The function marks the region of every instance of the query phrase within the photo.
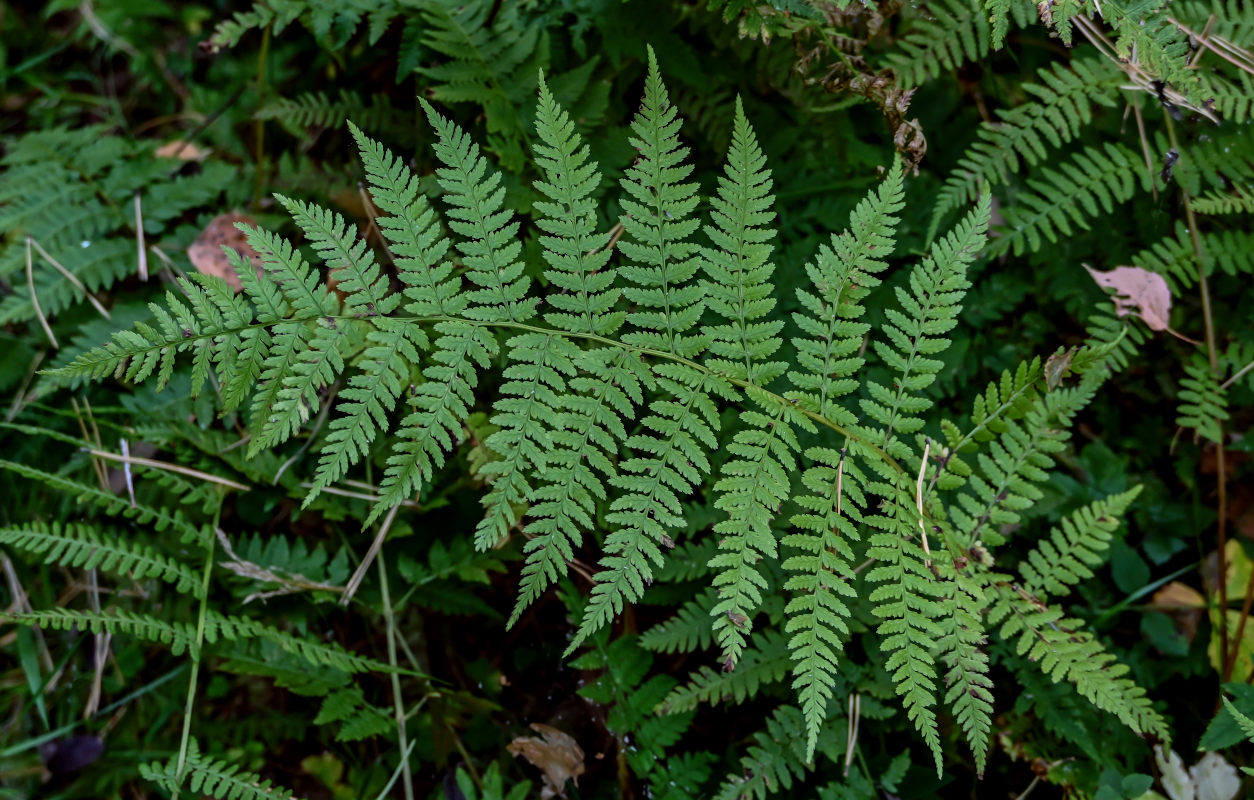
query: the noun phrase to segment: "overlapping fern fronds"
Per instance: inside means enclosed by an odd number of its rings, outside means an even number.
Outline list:
[[[744,107],[736,104],[729,152],[705,221],[676,109],[650,52],[644,97],[629,136],[638,156],[621,180],[619,226],[600,230],[594,200],[602,179],[589,149],[541,76],[532,142],[539,175],[534,229],[527,230],[506,206],[503,179],[470,136],[423,102],[435,139],[442,214],[401,160],[353,127],[400,289],[393,288],[376,253],[341,216],[301,201],[279,198],[337,284],[331,293],[292,243],[266,231],[246,229],[265,274],[237,261],[243,289],[237,296],[214,277],[184,282],[154,309],[155,323],[138,325],[59,370],[62,375],[169,381],[180,353],[189,355],[194,388],[216,374],[226,408],[251,408],[252,450],[280,447],[332,404],[314,442],[319,456],[310,497],[371,461],[384,465],[375,519],[426,488],[460,444],[484,374],[501,367],[479,474],[488,484],[473,544],[483,551],[518,537],[526,560],[512,624],[588,550],[600,564],[569,649],[596,642],[625,605],[640,601],[686,530],[686,504],[709,488],[714,535],[680,545],[703,561],[684,574],[710,583],[674,622],[645,635],[657,650],[715,646],[724,675],[707,668],[670,697],[671,711],[726,694],[735,698],[790,679],[800,704],[779,709],[747,761],[748,777],[727,789],[758,795],[801,776],[832,722],[850,618],[872,621],[891,685],[940,766],[940,718],[952,713],[983,766],[993,707],[987,629],[1017,640],[1056,621],[1014,592],[981,554],[1001,544],[1000,529],[1037,496],[1071,418],[1115,367],[1119,338],[1096,339],[1071,358],[1078,385],[1063,387],[1035,360],[1008,374],[979,396],[969,428],[943,425],[948,449],[922,436],[935,382],[990,222],[989,194],[903,274],[879,328],[868,324],[864,302],[877,289],[894,248],[905,179],[898,164],[806,267],[791,343],[775,313],[773,182]],[[1090,637],[1053,637],[1044,667],[1141,732],[1163,733],[1161,722]],[[1031,208],[1035,217],[1009,217],[1019,243],[1077,221],[1055,203],[1062,190],[1091,206],[1120,199],[1073,170],[1063,170]],[[205,637],[259,636],[310,660],[352,670],[375,665],[279,638],[235,618],[211,617]],[[1128,166],[1122,150],[1088,155],[1095,170]],[[1025,143],[993,175],[1040,153]],[[1042,131],[1057,123],[1044,111],[1022,124]],[[1100,536],[1073,542],[1091,550]]]

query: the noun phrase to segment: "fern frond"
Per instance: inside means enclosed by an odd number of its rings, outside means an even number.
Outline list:
[[[13,622],[49,630],[73,630],[86,631],[95,634],[106,632],[113,635],[129,635],[142,640],[163,644],[176,656],[188,653],[193,660],[199,658],[200,649],[197,643],[194,626],[186,623],[171,623],[143,614],[118,610],[96,612],[59,608],[11,614],[7,618]]]
[[[789,519],[796,532],[784,537],[782,543],[796,552],[781,565],[791,574],[784,587],[793,594],[786,607],[785,633],[793,635],[789,643],[793,661],[794,685],[806,723],[807,761],[812,755],[835,688],[837,670],[850,611],[842,597],[857,598],[851,583],[854,579],[853,552],[848,542],[860,540],[857,524],[862,521],[861,509],[867,504],[862,488],[866,480],[854,461],[828,448],[812,447],[805,454],[814,464],[803,473],[802,485],[812,493],[794,498],[803,511]]]
[[[870,325],[860,320],[866,310],[860,303],[881,280],[876,275],[884,270],[894,247],[898,213],[904,206],[901,165],[897,163],[874,193],[863,199],[851,213],[847,231],[832,236],[830,245],[821,245],[812,263],[805,265],[814,292],[798,288],[797,295],[804,311],[792,314],[796,324],[807,338],[793,337],[797,363],[802,369],[788,372],[788,378],[796,388],[784,395],[808,411],[845,426],[854,424],[855,416],[834,400],[852,392],[859,386],[855,375],[865,362],[859,354]]]
[[[98,568],[108,572],[129,576],[137,580],[154,577],[171,584],[176,591],[189,594],[199,599],[204,596],[204,588],[198,575],[186,566],[155,551],[152,547],[102,533],[91,526],[83,524],[66,524],[29,523],[25,526],[0,528],[0,543],[37,555],[46,563],[84,569]]]
[[[535,183],[535,189],[549,199],[536,202],[534,208],[540,214],[535,224],[543,233],[539,240],[544,249],[544,257],[550,268],[544,273],[551,285],[565,292],[548,294],[547,301],[555,310],[544,315],[546,322],[559,329],[607,336],[615,332],[624,320],[624,312],[614,310],[620,293],[614,286],[618,271],[609,267],[609,233],[596,234],[596,205],[593,194],[602,179],[597,164],[589,160],[589,147],[583,142],[567,112],[557,102],[541,77],[536,120],[536,162],[544,177]]]
[[[658,708],[659,713],[672,714],[693,711],[701,704],[721,704],[728,702],[738,705],[757,695],[762,686],[778,682],[787,674],[790,659],[788,639],[780,632],[766,632],[753,638],[734,671],[715,670],[706,665],[691,674],[687,682],[669,692]]]
[[[144,525],[150,525],[159,532],[171,529],[179,533],[181,541],[188,542],[201,540],[201,531],[184,518],[180,509],[171,512],[137,503],[132,504],[126,498],[102,489],[98,485],[84,483],[59,475],[47,472],[28,465],[0,459],[0,469],[8,470],[68,494],[81,503],[91,503],[107,514],[121,516]]]
[[[800,711],[793,706],[781,705],[768,717],[764,729],[753,735],[753,742],[741,760],[741,772],[729,777],[716,796],[718,800],[763,800],[770,795],[792,788],[794,781],[800,781],[813,766],[806,758],[804,750],[804,720]]]
[[[1115,530],[1119,527],[1121,517],[1142,489],[1138,486],[1125,492],[1107,497],[1076,510],[1053,529],[1047,538],[1042,539],[1019,565],[1025,591],[1043,601],[1050,595],[1064,595],[1079,581],[1093,577],[1093,569],[1104,562]]]
[[[696,182],[682,183],[692,172],[692,165],[683,163],[689,150],[679,144],[678,132],[682,124],[662,82],[656,56],[650,48],[643,105],[631,122],[631,144],[640,155],[622,179],[625,235],[617,247],[630,262],[620,267],[619,274],[636,285],[623,288],[623,297],[638,308],[626,317],[637,330],[624,334],[621,339],[629,345],[656,349],[690,358],[706,348],[705,336],[686,333],[698,324],[704,308],[701,285],[693,280],[699,265],[698,246],[688,241],[700,224],[692,215],[699,201]]]
[[[944,679],[947,689],[943,699],[962,729],[972,750],[978,775],[983,777],[989,748],[989,736],[992,725],[992,680],[989,675],[989,657],[984,648],[987,642],[983,621],[986,602],[981,584],[951,563],[947,592],[941,598],[948,612],[940,622],[942,634],[937,647],[941,660],[948,666]]]
[[[988,15],[974,2],[967,0],[942,0],[926,7],[926,16],[919,15],[912,18],[909,33],[900,41],[898,50],[889,54],[886,59],[905,87],[918,86],[943,72],[956,69],[968,60],[975,61],[987,56],[992,36]]]
[[[1178,397],[1180,403],[1177,424],[1194,430],[1209,441],[1218,442],[1222,441],[1222,424],[1229,418],[1226,395],[1214,373],[1211,369],[1204,354],[1196,353],[1184,367],[1188,377],[1181,379]]]
[[[348,387],[341,391],[338,407],[341,415],[331,420],[312,485],[303,502],[307,507],[322,489],[342,478],[349,468],[364,456],[379,432],[389,428],[389,416],[410,379],[411,365],[419,363],[419,352],[430,345],[424,332],[414,323],[381,317],[373,321],[376,327],[367,334],[368,346],[357,365],[360,371],[351,376]]]
[[[1254,213],[1254,185],[1244,183],[1235,186],[1232,194],[1224,192],[1214,191],[1191,201],[1192,208],[1197,213],[1209,215],[1225,215]]]
[[[1033,101],[1000,113],[998,123],[981,123],[975,141],[968,148],[938,194],[927,236],[930,241],[945,218],[955,210],[977,199],[982,184],[996,186],[1008,182],[1024,163],[1034,167],[1048,156],[1047,145],[1056,148],[1074,140],[1092,121],[1095,106],[1114,107],[1119,99],[1118,89],[1126,77],[1104,58],[1077,58],[1067,62],[1056,62],[1038,74],[1039,83],[1022,84],[1022,88]]]
[[[716,592],[711,588],[701,592],[698,596],[686,602],[668,619],[650,628],[641,634],[639,642],[643,648],[657,652],[671,653],[692,652],[709,647],[713,640],[713,622],[711,610],[716,600]]]
[[[378,661],[345,650],[336,644],[316,641],[310,638],[294,635],[257,621],[210,611],[207,615],[204,630],[204,643],[211,645],[219,641],[233,641],[249,639],[264,640],[275,644],[284,651],[300,657],[316,666],[334,668],[348,673],[367,672],[388,672],[396,670]]]
[[[448,210],[449,228],[464,238],[456,244],[467,270],[466,277],[480,288],[466,293],[471,306],[463,313],[473,320],[524,322],[533,317],[539,299],[526,297],[530,281],[523,273],[523,263],[518,260],[523,245],[518,237],[519,224],[505,208],[501,172],[492,169],[468,134],[440,115],[424,100],[422,106],[437,135],[433,150],[444,165],[436,173]]]
[[[1026,250],[1036,251],[1041,247],[1043,239],[1055,244],[1061,236],[1071,236],[1076,228],[1088,230],[1092,219],[1099,218],[1102,212],[1113,213],[1115,204],[1126,203],[1138,190],[1147,191],[1150,187],[1150,179],[1138,157],[1126,147],[1108,142],[1102,147],[1087,147],[1057,169],[1041,169],[1041,179],[1027,181],[1030,192],[1016,196],[1014,204],[1004,207],[1004,234],[992,241],[991,252],[995,255],[1010,251],[1019,256]]]
[[[155,783],[167,792],[177,792],[179,788],[185,786],[198,796],[206,796],[220,800],[297,800],[291,792],[223,760],[214,760],[201,753],[198,745],[193,739],[189,744],[181,775],[179,769],[179,756],[175,755],[165,764],[154,762],[141,764],[139,770],[142,777]]]
[[[582,543],[582,531],[595,527],[595,504],[608,498],[607,489],[598,472],[612,483],[618,475],[614,460],[619,443],[628,439],[623,420],[631,420],[643,399],[642,384],[649,379],[647,369],[634,352],[607,348],[579,354],[574,363],[582,374],[569,382],[573,392],[564,397],[550,435],[552,445],[542,477],[548,482],[536,487],[531,495],[533,501],[524,535],[531,537],[524,547],[528,560],[523,569],[518,600],[510,619],[510,625],[548,586],[566,573],[566,564],[574,558],[574,550]]]
[[[911,450],[897,435],[916,431],[924,424],[917,415],[932,405],[922,393],[933,381],[943,362],[928,357],[942,352],[950,343],[943,335],[954,326],[962,298],[969,284],[964,273],[984,244],[990,213],[990,198],[986,194],[978,207],[950,232],[910,274],[909,291],[899,288],[896,295],[904,312],[888,309],[884,332],[896,349],[876,340],[874,350],[894,372],[894,391],[875,381],[868,382],[869,397],[860,401],[865,415],[883,427],[870,431],[870,442],[898,460],[911,459]],[[941,591],[935,576],[925,564],[923,549],[911,539],[926,523],[915,509],[911,479],[874,459],[869,461],[884,480],[868,484],[867,489],[885,500],[885,515],[867,519],[880,530],[871,536],[868,556],[880,562],[868,578],[878,585],[869,596],[881,621],[878,630],[884,651],[890,654],[885,664],[910,718],[934,754],[938,773],[941,767],[940,742],[934,710],[937,679],[931,645],[943,633],[936,621],[944,610],[937,600]]]
[[[659,390],[674,400],[655,400],[651,406],[652,413],[641,422],[642,432],[629,437],[624,444],[637,455],[619,462],[619,474],[611,483],[623,493],[613,500],[605,520],[614,528],[604,541],[601,565],[584,617],[568,651],[572,650],[621,611],[624,603],[637,602],[663,558],[659,546],[670,541],[668,531],[683,527],[682,498],[694,490],[711,468],[706,452],[718,446],[714,434],[719,426],[718,409],[711,396],[715,394],[729,400],[737,396],[724,378],[679,364],[664,363],[654,367]]]
[[[1145,691],[1126,676],[1128,668],[1114,659],[1090,632],[1080,629],[1081,621],[1064,618],[1062,612],[1045,606],[1030,595],[1019,593],[1006,584],[996,584],[990,594],[991,604],[988,619],[990,625],[1000,624],[999,636],[1009,641],[1017,639],[1016,652],[1038,663],[1041,670],[1055,682],[1065,679],[1074,684],[1079,693],[1099,709],[1110,712],[1135,731],[1170,739],[1165,722],[1145,695]]]
[[[757,137],[744,114],[742,101],[736,98],[731,146],[724,175],[720,176],[718,193],[712,200],[714,225],[706,225],[704,230],[715,246],[701,249],[708,281],[704,284],[708,308],[727,322],[706,328],[709,337],[710,367],[743,381],[764,387],[787,368],[783,362],[768,360],[782,344],[778,336],[783,320],[764,320],[775,306],[770,279],[773,268],[770,258],[775,230],[768,225],[774,220],[772,184]]]

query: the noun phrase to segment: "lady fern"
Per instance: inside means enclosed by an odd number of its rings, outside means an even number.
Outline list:
[[[506,207],[504,181],[468,134],[423,102],[434,140],[442,215],[401,160],[353,126],[398,288],[378,257],[339,215],[297,200],[279,198],[337,282],[329,292],[296,247],[280,236],[247,228],[265,275],[236,258],[243,288],[238,296],[213,277],[180,282],[155,317],[59,369],[57,374],[169,382],[179,353],[190,353],[194,389],[216,373],[225,409],[251,408],[252,451],[280,446],[332,403],[336,409],[315,439],[319,454],[307,503],[367,462],[385,465],[370,522],[428,488],[459,444],[485,374],[500,367],[478,474],[488,485],[473,542],[482,551],[519,536],[525,560],[512,626],[582,552],[599,547],[599,569],[567,651],[603,641],[602,629],[672,567],[665,554],[677,546],[687,561],[674,572],[709,584],[674,619],[644,634],[646,647],[666,651],[716,646],[722,674],[706,667],[661,703],[667,712],[724,696],[738,699],[787,680],[799,704],[778,709],[727,796],[789,786],[832,730],[852,620],[869,621],[892,688],[941,767],[941,716],[956,718],[982,770],[988,754],[993,708],[989,631],[996,631],[1139,732],[1164,734],[1161,718],[1094,639],[1030,593],[1069,584],[1097,559],[1100,537],[1131,497],[1112,499],[1098,522],[1085,517],[1041,547],[1057,571],[1030,560],[1019,582],[1002,575],[992,554],[1026,505],[1037,499],[1073,416],[1119,364],[1126,334],[1105,323],[1069,362],[1076,383],[1031,359],[978,395],[969,427],[942,423],[943,444],[924,435],[938,376],[990,223],[988,195],[895,282],[883,323],[873,328],[864,306],[888,267],[904,202],[903,170],[896,165],[806,266],[789,342],[775,310],[773,180],[743,105],[734,108],[730,149],[705,223],[678,117],[650,51],[644,96],[628,137],[638,156],[620,180],[622,216],[615,230],[599,230],[596,203],[602,173],[541,75],[535,129],[534,265],[519,221]],[[1059,218],[1058,194],[1078,190],[1081,204],[1111,203],[1131,192],[1137,181],[1128,172],[1114,195],[1100,187],[1106,172],[1127,168],[1131,156],[1110,148],[1089,154],[1094,175],[1065,170],[1045,184],[998,250],[1034,244]],[[203,641],[258,637],[304,659],[348,672],[378,664],[234,617],[210,614]],[[683,534],[694,499],[713,508],[713,536],[677,543]],[[969,185],[950,193],[966,202]]]

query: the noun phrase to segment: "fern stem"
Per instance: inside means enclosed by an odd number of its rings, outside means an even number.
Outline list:
[[[208,592],[217,538],[209,535],[205,544],[206,552],[201,584],[201,593],[194,647],[189,648],[189,656],[192,662],[190,674],[177,762],[172,800],[179,800],[180,793],[187,763],[192,715],[193,710],[209,603]],[[221,512],[222,498],[220,493],[211,528],[217,530]]]
[[[395,713],[399,748],[402,754],[402,780],[406,800],[414,800],[413,780],[409,762],[410,749],[407,741],[406,718],[400,684],[397,655],[395,619],[391,602],[386,571],[383,560],[379,559],[377,563],[379,574],[382,606],[387,636],[388,663],[393,669],[390,675]]]

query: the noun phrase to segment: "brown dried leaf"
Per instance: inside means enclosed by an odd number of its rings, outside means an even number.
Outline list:
[[[171,158],[186,161],[203,161],[212,153],[211,149],[201,147],[191,142],[180,139],[174,139],[156,148],[155,155],[160,158]]]
[[[260,256],[251,246],[242,232],[234,226],[239,222],[255,226],[253,219],[239,213],[219,215],[210,221],[188,250],[188,257],[199,272],[203,274],[223,278],[237,293],[243,290],[237,274],[222,249],[225,244],[245,258],[251,260],[259,275],[263,274]]]
[[[1125,316],[1130,313],[1137,313],[1150,328],[1157,331],[1168,331],[1171,297],[1166,281],[1161,275],[1138,267],[1120,266],[1106,273],[1084,266],[1100,287],[1114,289],[1117,316]]]
[[[564,787],[568,779],[577,783],[577,777],[585,772],[583,751],[571,736],[553,727],[539,723],[534,723],[529,727],[541,734],[542,738],[530,737],[517,737],[506,747],[512,755],[521,756],[544,772],[541,797],[545,799],[564,795]]]
[[[1066,350],[1060,350],[1049,357],[1046,362],[1044,369],[1048,389],[1051,391],[1059,386],[1070,369],[1072,359],[1078,349],[1074,347]]]
[[[1162,609],[1201,609],[1206,607],[1206,601],[1198,591],[1178,581],[1173,581],[1153,594],[1152,603],[1154,607]]]

